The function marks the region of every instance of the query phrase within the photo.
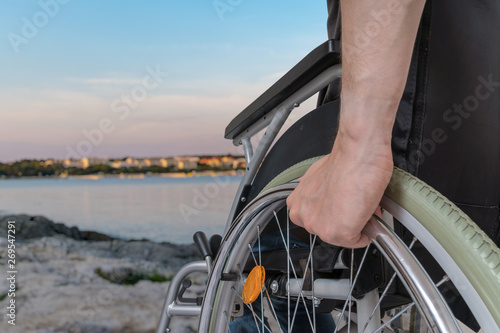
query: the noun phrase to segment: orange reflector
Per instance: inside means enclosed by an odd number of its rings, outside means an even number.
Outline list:
[[[249,274],[246,280],[243,288],[242,297],[244,303],[249,304],[255,301],[260,294],[264,284],[265,276],[265,270],[263,266],[255,266]]]

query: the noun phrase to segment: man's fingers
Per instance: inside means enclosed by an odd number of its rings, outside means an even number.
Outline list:
[[[344,247],[353,248],[363,248],[369,245],[371,242],[370,238],[366,235],[362,233],[359,239],[356,243],[349,245],[344,246]]]
[[[295,206],[296,198],[296,191],[293,191],[289,196],[286,201],[289,211],[289,216],[290,220],[295,224],[300,225],[299,213],[297,207],[301,207],[299,205]]]
[[[302,226],[304,226],[301,219],[300,220],[300,215],[298,211],[297,210],[292,208],[293,209],[289,210],[289,217],[290,221],[296,225],[304,227]]]
[[[286,204],[290,212],[291,212],[293,206],[294,196],[294,192],[292,192],[286,200]]]
[[[348,248],[362,248],[366,246],[372,242],[369,237],[363,233],[357,235],[351,236],[353,235],[348,236],[340,232],[336,232],[331,230],[326,232],[324,228],[318,230],[314,230],[310,227],[305,229],[309,232],[316,235],[324,241],[331,244]],[[300,216],[300,212],[296,209],[289,209],[289,217],[291,222],[298,226],[305,227],[305,225],[302,220]]]

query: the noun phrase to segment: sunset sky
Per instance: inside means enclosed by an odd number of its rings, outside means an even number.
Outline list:
[[[232,118],[311,50],[326,40],[326,1],[265,0],[171,0],[153,1],[43,0],[37,1],[1,0],[0,9],[0,163],[26,158],[35,159],[76,157],[70,151],[93,157],[146,157],[199,154],[241,153],[223,138],[224,128]]]

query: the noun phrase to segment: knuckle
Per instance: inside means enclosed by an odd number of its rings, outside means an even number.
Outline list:
[[[289,217],[291,221],[295,224],[302,224],[298,214],[296,210],[290,210],[289,213]]]

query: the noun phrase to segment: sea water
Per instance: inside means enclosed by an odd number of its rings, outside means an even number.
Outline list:
[[[138,178],[106,178],[100,177],[57,179],[41,178],[0,180],[0,215],[17,214],[42,215],[56,222],[61,222],[69,226],[76,226],[83,230],[93,230],[124,239],[147,239],[155,241],[166,241],[176,243],[188,243],[192,241],[192,234],[200,229],[209,235],[223,232],[234,195],[241,180],[240,176],[221,175],[213,177],[195,177],[177,178],[154,176]]]

